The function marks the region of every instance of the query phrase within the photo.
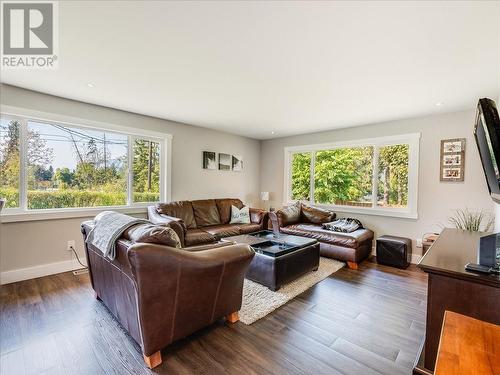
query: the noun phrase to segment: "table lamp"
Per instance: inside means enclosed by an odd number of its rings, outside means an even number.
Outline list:
[[[262,192],[261,191],[260,196],[261,201],[266,202],[270,201],[269,200],[269,192]],[[267,206],[267,203],[265,203],[265,206]],[[268,207],[263,207],[266,208]]]

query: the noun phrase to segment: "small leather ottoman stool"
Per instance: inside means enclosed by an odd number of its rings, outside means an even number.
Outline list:
[[[411,239],[407,238],[387,235],[383,235],[376,240],[376,251],[377,263],[400,268],[407,268],[411,262],[412,250],[412,246]]]

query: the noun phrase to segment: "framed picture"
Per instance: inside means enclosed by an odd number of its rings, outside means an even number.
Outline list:
[[[458,138],[456,139],[451,139],[441,140],[440,181],[445,182],[460,182],[464,181],[465,155],[466,138]]]
[[[242,171],[243,167],[243,160],[241,155],[232,155],[232,170],[234,171],[238,171],[238,172]]]
[[[461,164],[461,154],[444,154],[443,161],[444,165],[447,166],[460,166]]]
[[[442,143],[442,148],[444,153],[453,153],[460,152],[464,149],[465,145],[465,139],[452,139],[448,140],[443,140]]]
[[[231,155],[223,153],[219,153],[219,170],[231,170],[232,166],[232,159]]]
[[[205,151],[203,151],[203,169],[215,170],[217,169],[216,154],[215,152]]]
[[[461,169],[459,168],[443,168],[443,178],[450,179],[460,179],[462,175],[461,173]]]

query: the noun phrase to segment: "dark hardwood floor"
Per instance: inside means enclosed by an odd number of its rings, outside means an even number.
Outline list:
[[[77,276],[66,273],[0,286],[0,320],[1,374],[144,374],[148,373],[177,374],[367,374],[411,374],[411,368],[424,333],[427,277],[413,266],[404,271],[378,265],[371,262],[363,262],[359,270],[342,269],[273,313],[250,326],[240,323],[229,325],[221,321],[163,350],[163,364],[151,371],[144,366],[139,347],[120,327],[100,302],[94,299],[87,275]]]

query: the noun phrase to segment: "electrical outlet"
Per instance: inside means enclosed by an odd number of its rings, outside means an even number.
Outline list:
[[[73,240],[71,240],[67,242],[67,250],[70,251],[71,251],[72,248],[75,249],[75,241]]]
[[[422,248],[422,239],[417,239],[416,242],[416,247],[418,248]]]

